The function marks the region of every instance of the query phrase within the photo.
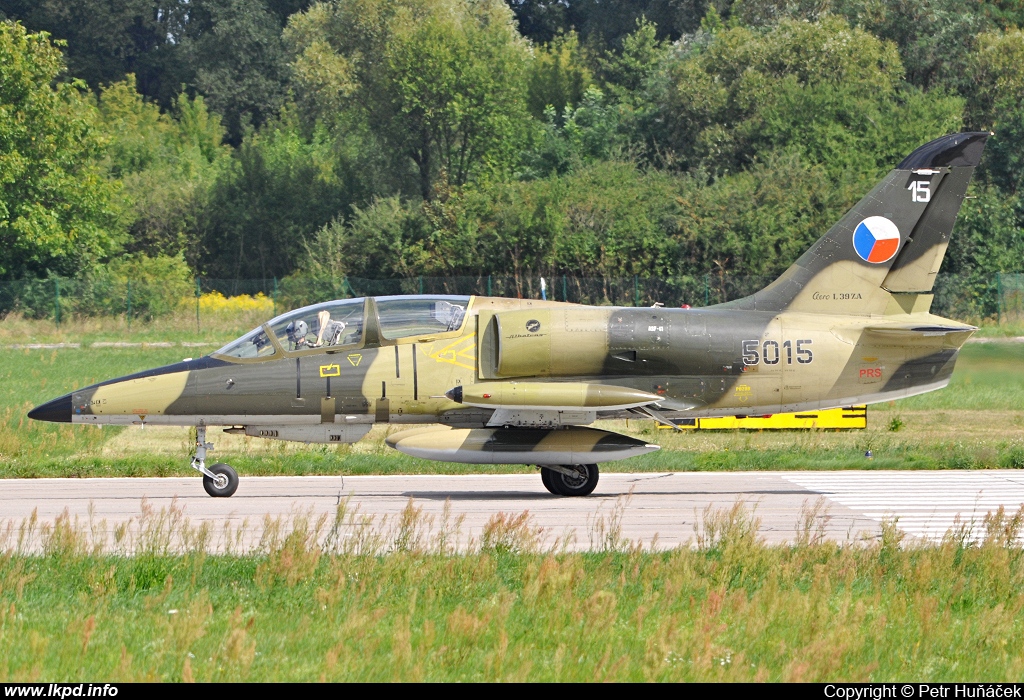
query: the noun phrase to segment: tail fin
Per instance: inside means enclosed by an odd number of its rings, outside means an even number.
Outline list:
[[[751,296],[728,304],[735,307],[780,312],[785,310],[837,314],[871,315],[885,313],[887,309],[926,311],[931,302],[930,292],[947,247],[949,238],[970,180],[983,152],[988,132],[951,134],[917,148],[771,285]]]

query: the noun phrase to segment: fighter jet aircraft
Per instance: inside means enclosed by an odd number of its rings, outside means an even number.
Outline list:
[[[388,446],[420,458],[476,464],[519,463],[539,466],[543,484],[555,496],[585,496],[597,487],[599,463],[643,454],[659,447],[631,437],[587,426],[602,418],[641,417],[669,424],[673,418],[782,413],[892,400],[941,388],[948,384],[959,349],[977,328],[930,314],[931,291],[971,177],[990,133],[964,133],[942,137],[916,149],[773,283],[749,297],[700,309],[597,307],[530,299],[426,295],[355,298],[327,302],[285,313],[207,356],[107,381],[69,393],[31,410],[32,419],[87,424],[195,426],[198,436],[192,462],[210,496],[231,496],[239,486],[236,472],[226,464],[206,465],[208,427],[263,438],[327,444],[356,442],[379,422],[405,428],[386,437]]]

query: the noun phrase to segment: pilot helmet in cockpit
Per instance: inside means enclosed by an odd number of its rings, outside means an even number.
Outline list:
[[[286,326],[286,331],[288,339],[297,346],[305,344],[305,339],[309,331],[308,325],[305,321],[300,320],[291,322]]]

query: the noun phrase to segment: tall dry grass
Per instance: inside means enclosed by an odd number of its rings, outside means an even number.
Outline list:
[[[890,521],[877,541],[841,546],[820,537],[827,510],[810,503],[801,518],[802,535],[790,546],[766,546],[757,534],[757,516],[741,507],[705,513],[690,547],[656,553],[616,537],[613,513],[591,528],[596,551],[575,554],[537,529],[527,514],[496,515],[481,535],[469,542],[450,512],[431,520],[412,503],[397,517],[374,521],[341,505],[333,518],[302,514],[262,523],[259,536],[246,542],[239,527],[192,526],[177,507],[147,510],[121,530],[109,531],[93,518],[11,524],[3,533],[0,560],[0,680],[388,680],[879,681],[921,677],[934,681],[1019,679],[1023,666],[1021,513],[992,512],[975,540],[966,526],[954,528],[940,544],[908,542]]]

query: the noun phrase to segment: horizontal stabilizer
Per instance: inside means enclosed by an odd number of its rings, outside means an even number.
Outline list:
[[[868,326],[864,330],[869,333],[910,338],[915,337],[937,337],[960,333],[972,333],[979,329],[972,326],[948,326],[936,325],[904,324],[894,325]]]

